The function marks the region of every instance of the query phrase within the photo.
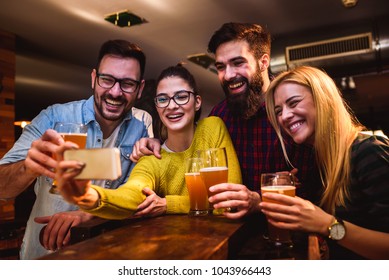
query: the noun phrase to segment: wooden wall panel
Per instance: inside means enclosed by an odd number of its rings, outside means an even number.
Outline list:
[[[16,62],[15,47],[15,35],[0,30],[0,79],[2,88],[0,92],[0,159],[13,145],[15,140],[14,137],[14,130],[15,108],[14,106],[15,102],[15,66]]]

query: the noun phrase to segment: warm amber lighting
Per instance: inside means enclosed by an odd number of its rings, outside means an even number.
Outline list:
[[[19,127],[23,128],[27,125],[30,124],[30,121],[15,121],[14,124],[16,126],[21,126]]]

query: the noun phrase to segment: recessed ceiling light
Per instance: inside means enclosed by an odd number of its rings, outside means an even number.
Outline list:
[[[110,22],[115,25],[121,27],[128,27],[140,24],[147,23],[148,21],[131,12],[127,11],[129,10],[126,10],[114,13],[105,16],[105,20]]]
[[[214,58],[205,53],[201,53],[199,54],[195,54],[187,56],[187,59],[192,62],[212,72],[217,73],[217,71],[214,66],[215,60]]]

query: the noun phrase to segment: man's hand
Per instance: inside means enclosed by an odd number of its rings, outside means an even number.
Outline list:
[[[149,155],[153,155],[154,153],[154,156],[160,159],[161,157],[160,153],[161,145],[159,140],[155,138],[142,138],[136,142],[131,155],[130,158],[133,162],[138,162],[138,161],[142,156]]]
[[[134,215],[134,216],[153,217],[162,215],[166,213],[167,206],[166,203],[166,199],[164,198],[159,197],[155,192],[148,188],[145,188],[141,191],[147,196],[145,200],[138,206],[137,211]]]
[[[209,202],[212,203],[215,209],[224,208],[230,209],[234,209],[234,211],[230,212],[227,211],[222,214],[231,219],[238,219],[243,217],[248,214],[260,211],[259,204],[261,201],[259,193],[251,191],[245,186],[240,184],[224,183],[210,187],[210,192],[214,194],[209,197]]]
[[[51,178],[55,178],[55,168],[57,163],[53,156],[56,152],[56,150],[64,141],[60,134],[53,130],[49,129],[38,139],[33,142],[27,154],[25,161],[26,172],[32,174],[36,177],[43,175]]]
[[[42,246],[48,250],[54,251],[63,247],[69,244],[70,240],[70,228],[76,226],[83,222],[90,221],[93,217],[93,215],[84,212],[77,210],[79,211],[74,211],[57,213],[52,216],[36,217],[34,221],[41,224],[48,224],[42,229],[44,233],[41,233],[41,240]]]

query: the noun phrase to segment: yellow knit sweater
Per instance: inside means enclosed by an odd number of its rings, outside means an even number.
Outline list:
[[[121,219],[129,217],[135,212],[138,205],[146,198],[142,193],[142,188],[147,187],[153,190],[161,197],[165,197],[167,202],[167,214],[180,213],[188,213],[190,207],[188,193],[184,178],[185,168],[185,159],[196,155],[196,150],[218,147],[226,147],[228,162],[228,181],[232,183],[241,183],[242,179],[238,160],[229,134],[223,121],[217,117],[209,117],[200,121],[197,126],[191,146],[185,151],[176,153],[171,153],[161,149],[162,160],[152,156],[146,156],[141,158],[132,171],[128,181],[123,185],[117,189],[112,190],[95,186],[91,186],[97,190],[101,198],[99,207],[86,211],[94,215],[110,219]]]

